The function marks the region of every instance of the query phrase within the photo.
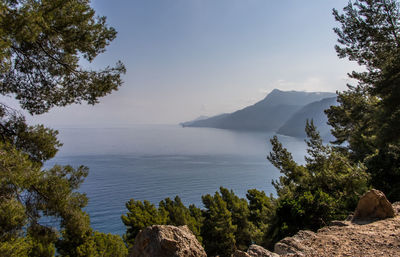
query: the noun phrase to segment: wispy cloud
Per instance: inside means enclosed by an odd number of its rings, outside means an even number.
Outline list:
[[[319,77],[310,77],[302,81],[295,82],[291,81],[287,81],[282,79],[275,82],[275,87],[279,89],[286,90],[291,90],[308,91],[312,92],[313,91],[321,91],[322,88],[326,88],[326,83]]]
[[[283,79],[279,79],[268,84],[266,88],[259,89],[259,92],[264,95],[268,94],[274,89],[279,89],[284,91],[288,91],[292,90],[299,91],[316,92],[325,91],[331,91],[333,92],[337,90],[328,82],[324,79],[320,77],[309,77],[302,81],[294,81]]]

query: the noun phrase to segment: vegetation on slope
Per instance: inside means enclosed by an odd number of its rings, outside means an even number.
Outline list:
[[[207,127],[236,130],[263,131],[276,131],[291,117],[304,106],[313,102],[319,101],[324,98],[335,97],[335,93],[315,92],[285,91],[274,89],[266,98],[252,105],[232,113],[219,115],[209,118],[182,123],[183,126],[192,127]],[[302,127],[300,132],[304,130],[304,126]]]
[[[0,103],[0,256],[54,256],[55,252],[62,256],[125,256],[128,250],[120,237],[94,231],[90,226],[89,216],[82,209],[87,203],[86,195],[75,192],[88,174],[88,169],[82,166],[76,169],[69,166],[55,166],[47,170],[43,169],[43,163],[55,156],[61,144],[57,139],[57,131],[41,126],[28,126],[22,114]],[[0,5],[0,95],[15,97],[19,102],[21,107],[31,114],[43,114],[53,107],[84,102],[96,104],[99,98],[116,90],[122,83],[120,75],[126,71],[122,63],[117,63],[115,67],[108,67],[99,71],[88,70],[79,65],[81,58],[91,62],[116,37],[116,30],[106,25],[106,17],[96,17],[87,0],[53,0],[31,1],[19,0],[11,1],[1,0]],[[43,217],[59,220],[59,231],[42,220]]]
[[[203,219],[199,219],[202,238],[206,251],[211,255],[229,256],[235,248],[242,249],[252,241],[268,247],[284,237],[292,235],[301,229],[315,230],[327,224],[330,220],[344,218],[348,212],[353,211],[358,197],[371,186],[383,191],[392,202],[400,199],[400,135],[397,130],[400,124],[400,90],[398,86],[400,75],[400,9],[398,1],[390,0],[361,0],[348,3],[342,15],[335,9],[333,14],[342,27],[334,29],[339,38],[336,50],[340,58],[347,57],[365,67],[365,72],[354,72],[349,75],[359,83],[355,86],[348,85],[348,90],[338,94],[339,106],[333,106],[326,111],[335,139],[332,145],[324,145],[312,121],[306,125],[308,152],[305,165],[299,165],[293,160],[291,155],[275,137],[271,140],[273,150],[267,158],[282,172],[281,178],[273,183],[278,193],[276,199],[263,195],[263,204],[255,206],[254,197],[248,195],[248,201],[238,198],[231,192],[229,197],[224,197],[228,190],[222,189],[213,196],[207,195],[202,198],[206,209],[201,211]],[[263,194],[255,190],[254,195]],[[128,227],[136,224],[129,222]]]
[[[324,145],[313,123],[306,125],[308,152],[305,165],[298,165],[276,137],[271,140],[273,151],[268,158],[283,174],[274,184],[278,194],[276,199],[254,189],[248,191],[247,200],[238,197],[224,187],[213,195],[203,195],[204,210],[193,206],[185,207],[178,197],[173,200],[167,198],[156,207],[150,203],[132,200],[127,203],[128,213],[122,218],[127,228],[125,243],[131,245],[138,230],[143,227],[154,224],[188,225],[203,244],[210,255],[229,256],[235,248],[242,249],[254,242],[268,247],[278,240],[301,229],[317,229],[333,219],[340,218],[354,207],[356,199],[370,186],[380,189],[393,201],[400,199],[400,136],[398,129],[400,122],[400,90],[398,86],[400,75],[400,10],[398,0],[361,0],[348,3],[342,14],[335,10],[333,14],[342,27],[335,29],[340,40],[336,49],[340,57],[356,61],[365,68],[365,72],[352,72],[351,77],[359,82],[338,95],[338,105],[326,111],[336,139],[333,145]],[[57,132],[40,125],[28,127],[23,116],[1,103],[0,108],[0,256],[54,256],[55,252],[62,256],[125,256],[128,250],[120,237],[94,231],[90,226],[89,217],[82,209],[87,203],[86,195],[75,192],[88,174],[87,167],[56,166],[47,170],[43,169],[43,163],[54,156],[61,144],[57,139]],[[116,36],[115,30],[107,26],[104,17],[96,17],[87,0],[0,1],[0,69],[1,95],[14,97],[19,100],[22,108],[33,114],[42,114],[53,107],[83,102],[95,104],[99,98],[117,89],[122,83],[120,76],[125,70],[122,64],[96,72],[79,67],[81,57],[91,62]],[[60,231],[41,222],[42,217],[56,217],[60,222]]]

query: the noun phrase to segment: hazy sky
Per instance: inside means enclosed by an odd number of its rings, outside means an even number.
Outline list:
[[[132,124],[171,124],[192,119],[202,115],[213,115],[236,110],[262,99],[274,88],[285,90],[328,91],[344,90],[347,78],[346,73],[356,68],[355,64],[337,58],[334,48],[336,36],[331,29],[337,25],[332,15],[332,8],[342,9],[348,0],[165,0],[93,0],[92,5],[99,15],[107,16],[109,25],[113,26],[118,32],[117,38],[107,49],[106,53],[98,57],[92,66],[98,68],[113,64],[118,60],[122,60],[127,68],[123,88],[111,95],[101,99],[101,103],[95,106],[76,105],[60,109],[53,109],[50,113],[32,118],[34,122],[39,122],[55,127],[83,127],[100,126],[105,127],[128,126]]]

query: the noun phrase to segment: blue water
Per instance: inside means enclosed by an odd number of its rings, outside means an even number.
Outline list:
[[[86,193],[89,199],[89,203],[85,210],[90,214],[92,226],[97,230],[108,233],[121,234],[125,233],[125,228],[120,219],[121,215],[126,213],[125,203],[132,198],[136,200],[148,200],[155,204],[167,197],[173,198],[178,194],[184,203],[188,205],[193,203],[202,208],[201,196],[208,193],[213,194],[222,186],[233,190],[237,195],[244,197],[248,189],[255,188],[263,190],[268,194],[275,193],[270,181],[279,177],[279,172],[265,159],[270,150],[269,140],[274,133],[251,133],[205,128],[183,128],[172,125],[156,125],[146,126],[142,125],[128,128],[78,128],[60,129],[59,137],[64,144],[57,156],[45,165],[50,166],[56,164],[77,166],[84,165],[90,167],[90,172],[80,191]],[[295,160],[302,161],[305,153],[305,145],[302,139],[288,137],[280,137],[281,141],[293,154]]]

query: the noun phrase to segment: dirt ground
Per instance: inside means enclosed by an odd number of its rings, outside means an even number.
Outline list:
[[[332,223],[335,225],[322,228],[316,234],[308,235],[300,239],[299,243],[304,247],[301,252],[305,255],[285,255],[288,256],[348,256],[354,257],[359,256],[400,256],[400,203],[393,204],[396,213],[396,217],[383,220],[373,221],[362,221],[357,222],[347,221]]]

